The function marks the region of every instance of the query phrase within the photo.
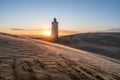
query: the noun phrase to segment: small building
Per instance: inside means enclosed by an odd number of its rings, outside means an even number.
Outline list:
[[[58,38],[58,23],[56,18],[55,17],[52,23],[52,40],[53,42],[57,42]]]

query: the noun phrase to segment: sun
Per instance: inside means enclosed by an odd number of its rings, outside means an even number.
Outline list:
[[[46,30],[41,33],[46,36],[51,36],[51,31],[50,30]]]

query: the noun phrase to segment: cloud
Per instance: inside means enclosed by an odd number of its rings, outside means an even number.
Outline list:
[[[23,31],[27,33],[31,32],[31,31],[38,32],[42,32],[46,30],[47,29],[26,29],[14,28],[10,28],[11,30],[16,31],[21,31],[22,32]],[[65,30],[59,30],[59,35],[63,36],[61,35],[67,35],[79,33],[78,31]],[[32,33],[33,33],[34,32],[32,32]]]
[[[44,29],[26,29],[14,28],[10,28],[11,30],[20,31],[35,31],[46,30]],[[64,30],[59,30],[59,32],[66,33],[76,33],[77,31]]]
[[[67,30],[59,30],[59,35],[67,35],[79,33],[79,31],[75,31]]]
[[[20,31],[38,31],[40,29],[24,29],[14,28],[10,28],[11,30]]]
[[[112,32],[120,32],[120,28],[113,28],[109,29],[105,30],[105,31]]]

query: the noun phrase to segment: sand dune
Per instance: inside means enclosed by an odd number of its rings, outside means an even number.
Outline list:
[[[91,52],[102,55],[116,59],[120,60],[120,43],[119,45],[120,41],[120,33],[111,32],[107,33],[103,32],[105,33],[88,33],[78,34],[66,36],[60,37],[60,40],[61,44],[62,44],[73,47],[74,48],[80,49]]]
[[[101,58],[91,53],[80,50],[75,49],[61,45],[47,42],[39,40],[29,38],[12,35],[4,34],[0,33],[0,80],[120,80],[120,64],[113,62],[110,61],[106,59]]]

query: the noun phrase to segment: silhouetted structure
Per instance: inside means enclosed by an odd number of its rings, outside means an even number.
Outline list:
[[[52,23],[52,40],[53,42],[57,42],[58,38],[58,23],[55,17],[54,20]]]

